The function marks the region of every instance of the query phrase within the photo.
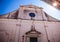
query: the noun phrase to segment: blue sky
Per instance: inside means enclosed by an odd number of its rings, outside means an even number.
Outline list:
[[[0,0],[0,15],[2,15],[16,10],[20,7],[21,3],[23,5],[27,5],[31,3],[34,5],[41,7],[42,7],[45,12],[51,16],[56,18],[60,20],[60,11],[53,7],[42,1],[38,0]]]

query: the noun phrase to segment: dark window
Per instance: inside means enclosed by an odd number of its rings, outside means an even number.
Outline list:
[[[33,13],[29,13],[30,18],[31,17],[35,17],[35,14]]]
[[[37,38],[35,37],[30,37],[30,42],[38,42]]]

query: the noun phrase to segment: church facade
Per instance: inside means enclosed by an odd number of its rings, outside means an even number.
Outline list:
[[[40,7],[33,5],[21,5],[19,9],[13,12],[0,16],[0,42],[60,42],[60,20],[58,20],[50,16],[45,12],[44,12],[42,7]]]

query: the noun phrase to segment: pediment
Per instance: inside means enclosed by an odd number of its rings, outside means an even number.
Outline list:
[[[27,35],[36,34],[40,35],[42,33],[38,31],[32,26],[31,30],[25,33]]]
[[[41,7],[39,7],[35,5],[31,4],[27,5],[21,5],[21,7],[33,8],[44,9]]]

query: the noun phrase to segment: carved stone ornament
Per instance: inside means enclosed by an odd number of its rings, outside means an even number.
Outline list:
[[[31,30],[27,32],[26,32],[24,36],[22,36],[22,42],[30,42],[31,37],[32,38],[36,38],[38,42],[39,42],[39,40],[41,36],[41,32],[38,32],[33,25],[32,27],[31,25]]]

